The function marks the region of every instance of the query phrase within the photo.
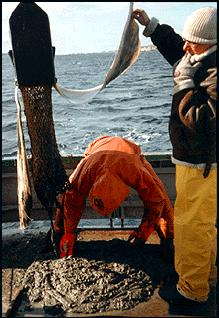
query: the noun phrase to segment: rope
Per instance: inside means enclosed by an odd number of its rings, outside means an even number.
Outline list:
[[[25,229],[28,224],[28,220],[33,221],[27,213],[30,213],[32,208],[32,202],[31,185],[30,180],[29,169],[27,159],[25,143],[23,129],[22,124],[21,109],[21,105],[19,99],[18,92],[18,88],[16,85],[15,90],[15,100],[17,108],[17,130],[18,138],[17,161],[17,187],[18,205],[20,224],[20,229]]]

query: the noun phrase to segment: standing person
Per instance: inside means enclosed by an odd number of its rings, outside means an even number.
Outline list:
[[[217,28],[216,23],[217,9],[210,7],[204,7],[193,12],[185,22],[182,36],[176,34],[172,27],[164,24],[162,26],[154,16],[150,19],[144,10],[136,9],[133,13],[134,18],[145,27],[143,33],[146,37],[150,37],[153,43],[173,68],[173,79],[174,83],[172,105],[169,123],[169,132],[173,150],[172,160],[176,167],[176,189],[177,195],[174,208],[174,235],[175,269],[179,276],[177,285],[167,286],[159,291],[160,296],[169,303],[176,304],[190,304],[205,303],[208,298],[209,290],[209,280],[212,279],[216,260],[216,133],[216,96],[217,77],[216,58]]]
[[[137,191],[144,204],[144,213],[142,221],[137,230],[131,233],[129,240],[132,244],[144,243],[155,229],[161,239],[165,241],[166,251],[171,250],[171,243],[173,239],[173,209],[164,187],[161,181],[156,174],[150,164],[141,153],[141,148],[129,140],[119,137],[104,136],[96,139],[91,143],[85,151],[85,156],[71,175],[69,179],[71,184],[73,184],[73,189],[60,196],[59,201],[62,207],[57,209],[54,227],[56,234],[61,233],[62,237],[60,245],[60,257],[73,255],[74,245],[76,238],[75,231],[80,220],[86,200],[88,195],[92,208],[102,215],[107,216],[111,214],[125,199],[128,195],[131,187]]]

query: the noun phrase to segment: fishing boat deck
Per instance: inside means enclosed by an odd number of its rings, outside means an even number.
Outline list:
[[[93,314],[74,314],[74,317],[101,317],[105,316],[114,317],[193,317],[216,317],[216,291],[214,290],[210,295],[207,305],[201,309],[174,307],[170,306],[158,296],[159,287],[172,282],[175,278],[174,266],[162,257],[160,247],[160,240],[154,231],[146,244],[141,248],[131,246],[127,241],[129,235],[134,226],[130,220],[135,222],[136,226],[141,218],[143,205],[134,191],[114,214],[112,219],[103,219],[92,210],[88,201],[83,215],[82,224],[80,231],[74,256],[95,260],[102,260],[106,262],[118,262],[127,264],[132,267],[144,270],[151,278],[155,291],[149,300],[141,303],[129,310],[109,312],[104,312]],[[22,232],[19,228],[17,202],[17,187],[16,160],[4,160],[2,164],[2,177],[3,181],[2,206],[2,317],[52,317],[43,311],[42,307],[36,304],[30,312],[22,307],[22,299],[21,284],[14,285],[19,277],[23,276],[28,267],[36,260],[48,259],[49,255],[41,253],[49,226],[48,216],[33,191],[33,208],[31,216],[34,220],[27,229]],[[175,168],[171,162],[169,154],[145,155],[165,185],[170,199],[174,204],[175,198]],[[63,160],[66,171],[69,175],[83,156],[67,156]]]
[[[174,279],[174,271],[173,266],[162,257],[160,251],[160,241],[155,231],[153,232],[148,242],[141,248],[132,246],[126,241],[131,230],[117,229],[111,230],[81,230],[75,250],[75,257],[82,257],[91,260],[102,260],[106,262],[112,262],[125,263],[134,268],[139,268],[143,270],[150,276],[154,286],[154,292],[151,298],[147,301],[141,303],[131,309],[122,311],[104,312],[93,314],[75,314],[71,316],[66,313],[66,317],[101,317],[105,316],[114,317],[182,317],[188,316],[192,317],[216,317],[216,299],[215,292],[210,295],[206,308],[200,310],[192,308],[175,307],[169,306],[166,302],[162,300],[158,294],[159,287],[170,282]],[[19,276],[23,275],[32,262],[37,260],[48,259],[48,255],[42,254],[41,249],[44,243],[45,237],[49,227],[49,223],[44,225],[40,224],[39,228],[26,230],[23,234],[20,229],[14,230],[18,223],[13,226],[9,223],[4,225],[3,230],[2,259],[3,270],[2,279],[2,317],[49,317],[39,304],[34,305],[31,310],[25,310],[20,286],[13,286]]]

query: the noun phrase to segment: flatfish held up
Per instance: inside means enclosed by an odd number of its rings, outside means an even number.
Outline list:
[[[112,64],[108,72],[104,81],[103,88],[113,80],[121,74],[127,71],[135,62],[139,56],[141,47],[139,37],[139,28],[137,22],[132,18],[133,6],[134,2],[130,2],[130,4],[128,16],[123,32],[119,47]]]
[[[139,56],[141,47],[139,37],[139,28],[137,22],[132,18],[133,6],[133,2],[130,2],[128,17],[126,22],[124,28],[119,46],[111,66],[105,77],[103,84],[97,86],[89,89],[70,89],[62,87],[58,81],[54,86],[58,93],[69,101],[74,104],[79,104],[86,103],[90,101],[113,80],[128,70],[135,62]]]

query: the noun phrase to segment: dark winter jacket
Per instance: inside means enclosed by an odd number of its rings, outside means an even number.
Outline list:
[[[216,87],[217,82],[216,51],[201,60],[202,65],[195,74],[194,78],[195,88],[182,90],[173,95],[172,106],[169,124],[169,130],[170,138],[173,148],[173,157],[178,160],[192,164],[211,163],[216,162]],[[155,30],[151,35],[151,39],[153,43],[164,57],[172,66],[183,57],[185,53],[183,50],[184,41],[180,35],[176,34],[170,26],[158,24]]]

